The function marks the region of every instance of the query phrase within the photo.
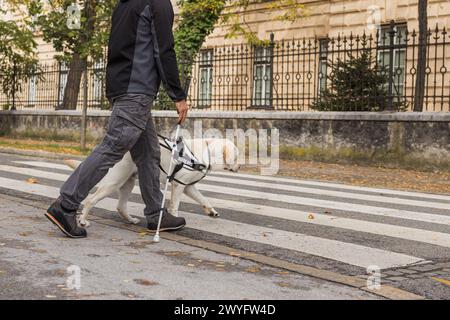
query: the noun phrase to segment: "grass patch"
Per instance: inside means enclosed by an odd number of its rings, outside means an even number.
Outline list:
[[[330,163],[347,164],[353,164],[391,168],[417,169],[431,171],[438,169],[450,170],[450,159],[441,161],[437,160],[435,161],[414,156],[400,149],[390,150],[381,149],[368,151],[361,151],[348,148],[332,149],[334,148],[321,148],[314,146],[306,148],[287,146],[280,146],[280,158],[286,160],[306,160]]]
[[[0,132],[0,136],[2,137],[14,139],[23,139],[43,141],[52,141],[68,143],[69,142],[79,143],[81,136],[79,132],[67,132],[55,130],[45,129],[35,129],[27,128],[26,130],[20,131],[16,131]],[[94,138],[88,131],[86,134],[86,139],[87,143],[98,143],[98,139]]]
[[[57,153],[61,153],[75,155],[86,155],[93,149],[94,145],[92,144],[87,144],[87,148],[85,150],[81,150],[80,145],[73,142],[47,141],[43,140],[23,139],[16,139],[10,138],[0,137],[0,147],[5,147],[18,149],[25,150],[37,150]]]

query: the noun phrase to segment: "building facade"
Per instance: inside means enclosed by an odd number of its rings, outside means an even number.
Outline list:
[[[375,63],[382,65],[389,79],[386,86],[393,102],[403,100],[409,109],[413,106],[418,46],[418,0],[303,0],[304,9],[299,11],[300,17],[294,22],[279,21],[276,17],[284,12],[268,8],[272,1],[263,0],[252,3],[240,18],[244,24],[261,39],[270,41],[268,46],[256,46],[248,44],[243,38],[230,39],[226,37],[229,26],[218,24],[213,32],[206,40],[190,72],[191,82],[189,97],[192,107],[208,110],[310,110],[311,105],[329,85],[329,77],[332,63],[340,59],[346,59],[349,55],[357,57],[363,49],[371,50]],[[428,17],[431,30],[428,36],[428,53],[425,106],[426,111],[449,111],[450,91],[450,75],[447,70],[450,65],[450,37],[446,30],[450,27],[450,2],[445,0],[429,0]],[[24,87],[18,108],[55,108],[61,102],[68,70],[62,65],[55,66],[53,48],[37,34],[38,54],[41,63],[47,65],[47,83],[39,83],[32,79]],[[104,61],[98,61],[89,72],[88,83],[89,107],[98,108],[104,106],[103,79]],[[82,100],[83,90],[80,90],[80,108]]]

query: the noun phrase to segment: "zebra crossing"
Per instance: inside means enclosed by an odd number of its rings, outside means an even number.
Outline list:
[[[183,197],[179,213],[187,218],[188,229],[214,236],[268,246],[274,250],[281,250],[313,257],[318,257],[341,264],[363,268],[374,265],[387,269],[450,259],[450,196],[445,195],[343,185],[334,183],[302,180],[237,173],[217,172],[208,177],[197,186],[221,214],[221,219],[212,219],[202,214],[202,209],[189,198]],[[59,187],[71,172],[64,164],[34,160],[14,160],[0,165],[0,186],[7,189],[53,198],[58,196]],[[140,198],[140,191],[136,185],[128,205],[131,215],[142,216],[144,206]],[[115,212],[116,199],[108,198],[98,203],[97,207]],[[38,183],[31,184],[26,181],[30,177],[38,178]]]

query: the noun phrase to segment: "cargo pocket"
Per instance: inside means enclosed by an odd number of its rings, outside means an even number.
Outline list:
[[[142,129],[131,122],[125,118],[124,118],[119,115],[115,115],[111,120],[107,135],[107,143],[110,148],[114,151],[119,153],[124,154],[131,149],[134,144],[136,143],[143,131]]]

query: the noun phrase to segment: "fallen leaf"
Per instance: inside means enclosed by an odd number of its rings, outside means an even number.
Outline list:
[[[256,273],[260,271],[260,268],[256,267],[251,267],[244,270],[251,273]]]
[[[281,287],[290,287],[291,285],[289,283],[283,282],[276,282],[277,285]]]
[[[25,181],[28,183],[32,184],[36,184],[38,181],[36,178],[32,177],[30,178],[29,178]]]
[[[238,257],[242,255],[241,254],[236,252],[229,252],[229,255],[232,256]]]
[[[145,279],[134,279],[134,282],[140,285],[149,286],[153,285],[157,285],[158,284],[157,282]]]
[[[440,278],[434,277],[432,277],[432,279],[439,282],[448,285],[446,286],[450,286],[450,280]]]
[[[313,214],[309,214],[308,217],[308,219],[312,220],[315,219],[314,215]]]
[[[144,231],[145,232],[140,232],[138,233],[139,237],[144,237],[148,235],[148,233]]]
[[[216,264],[216,267],[222,268],[226,267],[226,265],[220,264]]]
[[[169,251],[162,253],[167,256],[175,256],[188,255],[190,254],[186,252],[174,251]]]

